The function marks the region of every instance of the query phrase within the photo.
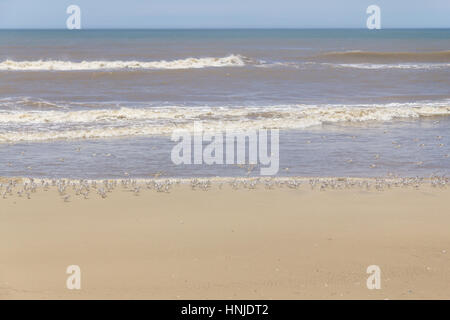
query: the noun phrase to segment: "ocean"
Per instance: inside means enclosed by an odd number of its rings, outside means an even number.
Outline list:
[[[236,165],[175,165],[171,160],[171,151],[176,143],[169,138],[174,129],[192,128],[193,122],[201,122],[206,129],[216,131],[224,130],[279,129],[279,176],[415,176],[448,175],[450,167],[450,29],[360,30],[356,29],[223,30],[0,30],[0,176],[64,177],[97,179],[130,177],[147,178],[157,175],[169,177],[258,176],[259,171]]]

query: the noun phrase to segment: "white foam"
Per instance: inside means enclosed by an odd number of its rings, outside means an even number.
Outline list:
[[[297,69],[307,68],[311,66],[313,68],[319,66],[329,67],[334,68],[344,68],[363,69],[372,70],[395,69],[405,69],[428,70],[432,70],[450,68],[450,63],[396,63],[392,64],[370,63],[336,63],[314,62],[283,62],[261,63],[253,65],[259,68],[272,68],[281,67]]]
[[[233,54],[228,56],[216,58],[217,57],[191,58],[168,61],[164,60],[158,61],[85,61],[78,62],[55,60],[18,61],[8,60],[0,62],[0,71],[76,71],[99,70],[115,70],[164,69],[194,69],[212,67],[220,67],[243,66],[250,60],[242,56]]]
[[[205,130],[221,131],[225,128],[234,130],[263,129],[300,129],[327,123],[351,123],[369,121],[390,121],[396,119],[402,119],[435,116],[450,116],[450,101],[430,103],[394,103],[378,105],[323,105],[319,106],[301,105],[286,105],[251,107],[247,106],[239,107],[192,107],[128,108],[69,111],[52,110],[36,111],[14,110],[6,110],[0,111],[0,142],[35,141],[62,139],[84,139],[155,135],[170,135],[174,129],[183,129],[192,130],[194,121],[201,121]]]
[[[370,70],[385,69],[407,69],[428,70],[441,69],[446,68],[450,68],[450,63],[422,63],[410,64],[412,63],[404,64],[383,64],[365,63],[343,64],[331,64],[327,63],[327,65],[331,65],[335,67],[342,68],[368,69]]]

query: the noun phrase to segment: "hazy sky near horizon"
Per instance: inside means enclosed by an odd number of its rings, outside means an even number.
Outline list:
[[[65,9],[73,3],[81,8],[81,21],[83,29],[94,28],[258,28],[365,28],[367,19],[366,8],[370,5],[375,4],[381,7],[381,28],[450,28],[450,0],[314,0],[220,0],[92,0],[0,0],[0,28],[65,28],[68,15]]]

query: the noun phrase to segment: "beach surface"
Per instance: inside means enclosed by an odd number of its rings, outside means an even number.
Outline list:
[[[293,187],[284,183],[267,187],[262,184],[250,188],[214,182],[209,186],[192,188],[189,184],[173,185],[168,192],[117,186],[103,198],[92,191],[86,200],[69,186],[62,197],[52,185],[45,192],[41,186],[29,196],[13,194],[0,199],[0,299],[450,299],[450,211],[450,190],[446,186],[435,187],[425,184],[416,189],[412,186],[385,188],[381,191],[357,187],[312,189],[308,183]],[[81,269],[81,290],[68,290],[66,268],[75,264]],[[381,289],[368,290],[366,267],[377,264],[381,270]]]

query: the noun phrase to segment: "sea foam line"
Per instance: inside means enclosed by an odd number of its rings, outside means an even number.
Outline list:
[[[211,67],[221,67],[244,66],[251,60],[243,56],[234,54],[224,57],[218,57],[190,58],[167,61],[166,60],[156,61],[83,61],[79,62],[56,60],[17,61],[11,60],[7,60],[0,62],[0,71],[77,71],[100,70],[151,70],[166,69],[170,70],[185,69],[195,69]]]
[[[429,102],[373,104],[359,104],[355,105],[335,104],[313,105],[296,104],[288,105],[253,106],[223,106],[211,107],[207,106],[201,107],[176,106],[158,107],[135,107],[104,108],[89,110],[64,111],[60,110],[0,110],[0,123],[7,124],[62,124],[66,123],[70,124],[105,123],[116,124],[131,122],[168,120],[169,121],[187,122],[203,120],[204,122],[246,120],[269,121],[281,118],[286,120],[299,119],[318,119],[331,122],[352,121],[352,122],[374,120],[384,121],[396,118],[413,118],[429,116],[450,115],[450,101],[445,100],[437,102]]]
[[[356,62],[354,61],[365,62],[377,62],[381,63],[406,62],[450,62],[450,50],[440,51],[411,52],[384,52],[380,51],[378,52],[370,51],[350,50],[352,51],[332,52],[324,53],[316,57],[321,58],[331,59],[339,61]]]
[[[169,135],[176,129],[193,130],[193,123],[201,121],[205,131],[221,132],[225,128],[238,131],[244,130],[273,129],[300,129],[330,123],[353,123],[369,121],[389,121],[400,119],[450,115],[450,107],[448,102],[440,103],[393,103],[381,105],[359,106],[346,106],[338,105],[314,106],[297,105],[254,107],[201,107],[127,108],[75,111],[38,111],[8,110],[0,112],[0,123],[2,127],[0,134],[0,142],[39,141],[67,139],[90,139],[124,137],[129,136]]]
[[[345,68],[366,69],[370,70],[387,69],[404,69],[427,70],[432,70],[437,69],[450,68],[450,63],[419,63],[413,64],[409,63],[405,64],[386,64],[364,63],[342,64],[338,64],[324,63],[324,65],[328,65],[339,68]]]

